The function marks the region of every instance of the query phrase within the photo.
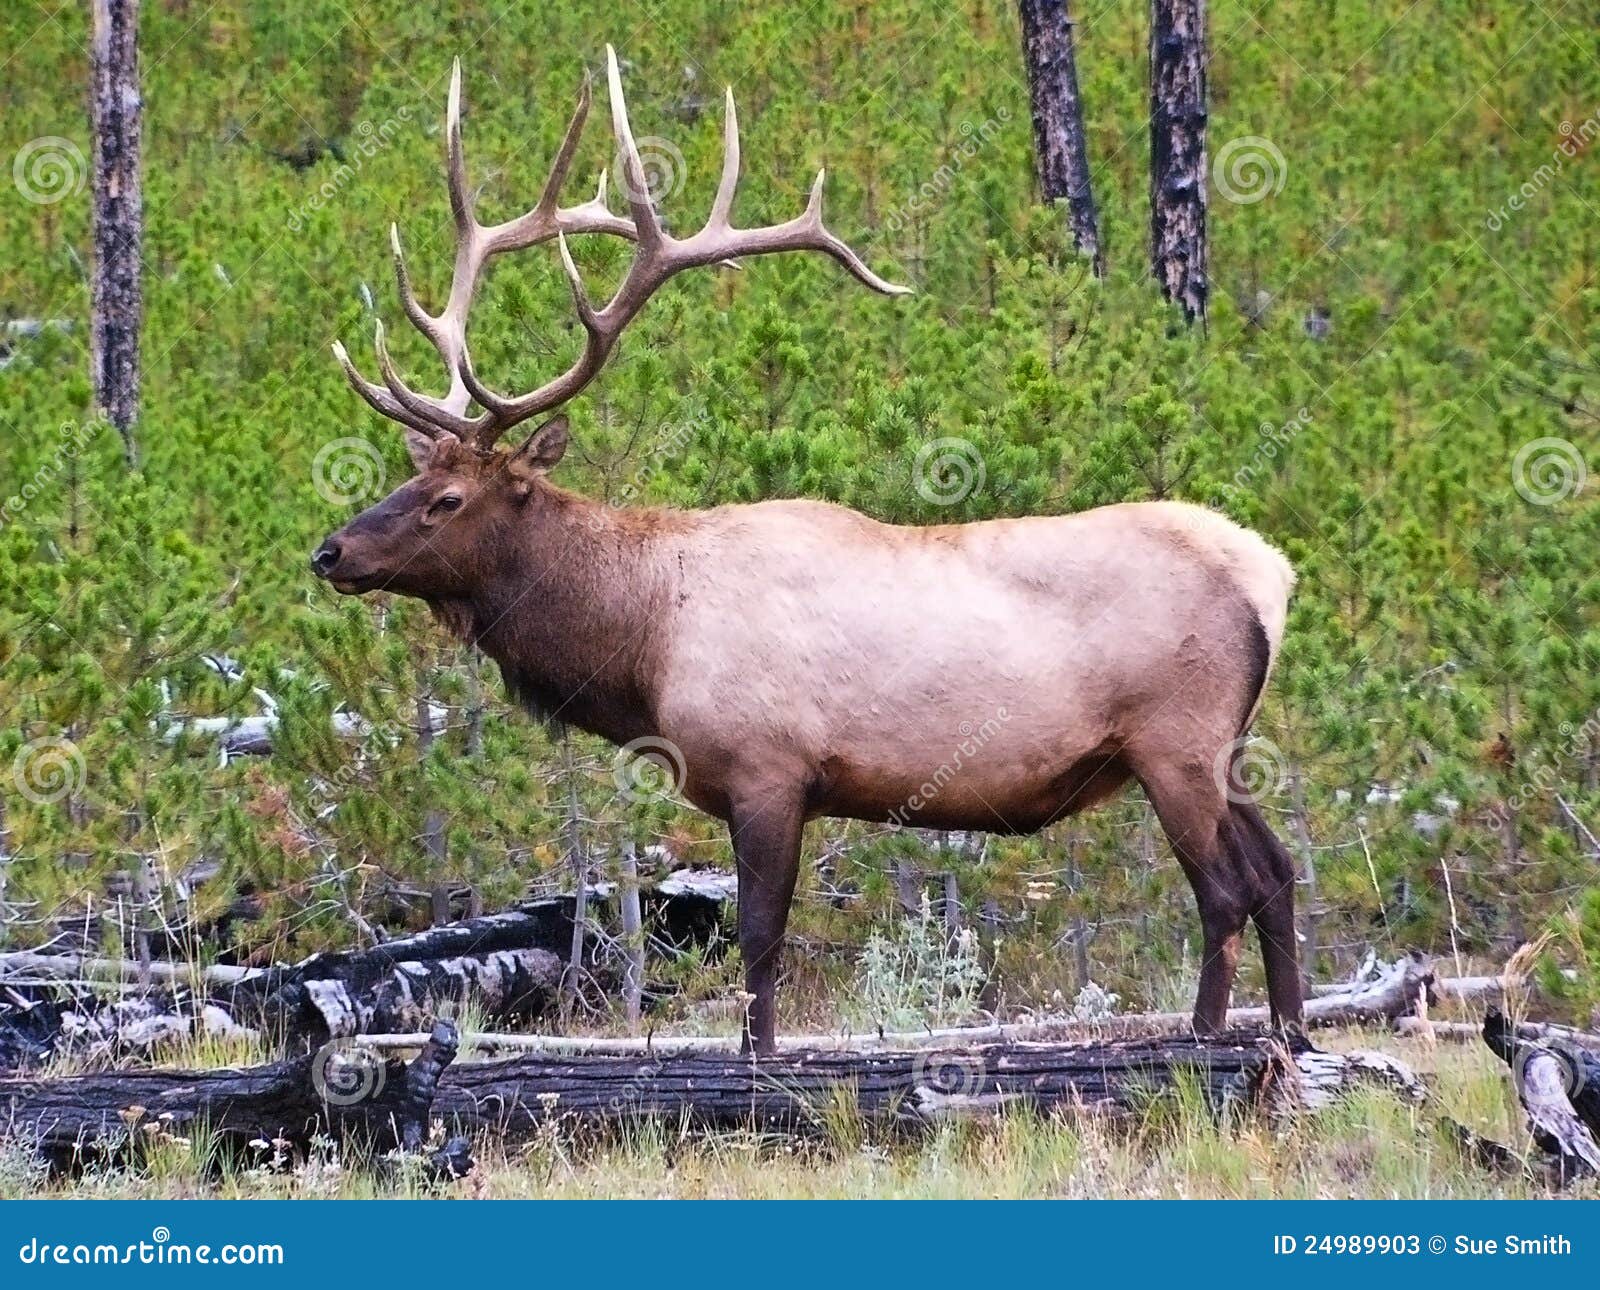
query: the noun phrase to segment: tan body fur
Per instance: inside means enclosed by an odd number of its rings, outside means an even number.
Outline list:
[[[1190,743],[1207,764],[1242,731],[1258,695],[1241,691],[1238,670],[1248,618],[1259,620],[1275,653],[1292,576],[1284,558],[1258,537],[1205,510],[1171,502],[1112,507],[1078,515],[923,528],[892,527],[825,503],[784,501],[700,513],[683,530],[661,534],[656,562],[666,580],[655,730],[685,754],[688,798],[720,815],[737,758],[756,760],[758,778],[781,766],[809,781],[807,813],[1025,833],[1105,793],[1074,791],[1074,772],[1100,754]]]

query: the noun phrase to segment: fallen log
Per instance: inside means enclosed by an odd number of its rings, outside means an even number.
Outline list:
[[[1446,1118],[1444,1122],[1465,1157],[1496,1173],[1520,1173],[1547,1187],[1560,1188],[1579,1178],[1600,1176],[1600,1055],[1592,1048],[1600,1036],[1584,1035],[1588,1043],[1576,1043],[1562,1036],[1562,1027],[1532,1027],[1533,1037],[1527,1037],[1529,1023],[1513,1024],[1498,1008],[1489,1009],[1479,1033],[1487,1046],[1507,1064],[1537,1152],[1523,1154]]]
[[[0,955],[0,1014],[0,1071],[67,1052],[101,1059],[143,1051],[188,1034],[252,1031],[306,1052],[338,1037],[370,1032],[424,1031],[438,1015],[467,1007],[495,1025],[523,1024],[541,1015],[552,999],[551,980],[571,940],[573,897],[558,895],[528,901],[514,910],[441,926],[364,949],[315,955],[292,966],[253,967],[125,960],[75,953],[12,952]],[[645,922],[652,943],[666,953],[711,942],[731,894],[729,875],[681,872],[644,893]],[[611,965],[598,960],[590,967],[604,983]],[[129,997],[113,1002],[103,996],[120,992]]]
[[[205,1132],[222,1153],[247,1160],[267,1158],[287,1150],[304,1150],[323,1135],[359,1151],[418,1150],[426,1141],[439,1078],[455,1056],[454,1028],[442,1022],[412,1063],[349,1061],[335,1049],[253,1068],[200,1071],[157,1070],[100,1072],[60,1078],[0,1080],[0,1133],[9,1141],[30,1150],[58,1170],[71,1170],[103,1161],[136,1164],[148,1146]]]
[[[432,1122],[452,1133],[523,1138],[550,1124],[595,1130],[646,1118],[695,1128],[807,1133],[823,1131],[842,1114],[892,1128],[912,1128],[945,1118],[1019,1108],[1141,1114],[1179,1088],[1195,1088],[1212,1109],[1259,1107],[1290,1110],[1321,1105],[1357,1080],[1415,1085],[1410,1073],[1315,1050],[1308,1042],[1229,1034],[1203,1043],[1192,1036],[1070,1045],[1011,1043],[906,1051],[807,1050],[762,1059],[707,1050],[644,1055],[528,1054],[510,1060],[448,1066],[457,1049],[454,1026],[440,1021],[410,1065],[335,1042],[311,1056],[244,1070],[113,1072],[34,1080],[0,1080],[0,1131],[65,1169],[99,1158],[135,1158],[142,1141],[208,1132],[223,1149],[249,1153],[304,1148],[320,1137],[358,1144],[361,1150],[420,1149]]]
[[[779,1052],[931,1048],[953,1044],[1098,1042],[1193,1035],[1193,1014],[1186,1012],[1115,1014],[1091,1021],[1061,1016],[1045,1016],[1022,1021],[894,1033],[822,1034],[777,1037]],[[1306,1027],[1391,1023],[1412,1010],[1433,981],[1429,959],[1414,952],[1389,965],[1377,979],[1308,1001],[1304,1010]],[[463,1048],[500,1051],[655,1056],[667,1054],[738,1051],[739,1036],[658,1036],[634,1037],[524,1034],[468,1031],[459,1036]],[[424,1032],[370,1033],[357,1037],[356,1044],[379,1051],[404,1051],[420,1047],[429,1037]],[[1227,1014],[1229,1032],[1266,1035],[1272,1024],[1268,1007],[1231,1008]]]
[[[1468,1022],[1444,1022],[1410,1016],[1398,1018],[1395,1024],[1395,1033],[1402,1037],[1458,1043],[1476,1043],[1483,1041],[1482,1025]],[[1514,1024],[1515,1038],[1529,1041],[1546,1040],[1576,1046],[1600,1057],[1600,1035],[1553,1023],[1523,1021]]]
[[[1484,1042],[1509,1066],[1536,1144],[1553,1160],[1563,1181],[1586,1175],[1600,1177],[1600,1058],[1582,1047],[1547,1038],[1528,1040],[1519,1037],[1513,1024],[1497,1009],[1491,1009],[1483,1023]]]

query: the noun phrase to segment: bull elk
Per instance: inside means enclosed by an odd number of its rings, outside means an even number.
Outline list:
[[[448,303],[435,315],[418,305],[392,229],[397,287],[407,316],[438,350],[450,384],[442,398],[415,392],[396,371],[378,327],[375,343],[382,384],[361,377],[340,344],[333,348],[355,390],[378,412],[402,425],[417,474],[319,545],[310,563],[341,594],[384,590],[423,599],[452,630],[497,661],[511,694],[532,711],[628,746],[671,746],[686,800],[728,824],[738,868],[738,934],[750,998],[744,1042],[760,1054],[774,1048],[776,975],[807,819],[824,816],[1023,834],[1106,799],[1134,778],[1143,786],[1197,896],[1205,944],[1193,1022],[1202,1033],[1221,1028],[1248,920],[1261,939],[1272,1014],[1281,1026],[1301,1019],[1291,860],[1246,792],[1238,756],[1281,642],[1293,571],[1264,539],[1206,510],[1168,502],[1115,505],[1080,514],[915,528],[889,525],[837,505],[791,499],[694,511],[609,507],[562,490],[547,479],[568,445],[565,418],[547,420],[510,451],[495,448],[506,429],[566,404],[592,381],[651,294],[679,271],[784,251],[822,251],[873,291],[903,295],[823,225],[820,172],[803,213],[773,227],[739,228],[732,223],[740,144],[731,89],[726,100],[724,164],[707,223],[687,238],[668,233],[655,210],[631,130],[614,53],[607,47],[608,92],[629,217],[611,213],[604,192],[570,208],[559,201],[590,104],[587,80],[538,202],[522,216],[490,227],[477,221],[462,149],[460,63],[452,71],[446,127],[447,179],[457,244]],[[470,300],[488,258],[555,239],[585,338],[572,367],[531,392],[509,396],[486,387],[474,369],[465,335]],[[590,303],[566,243],[573,234],[612,234],[635,243],[630,267],[604,307]],[[981,749],[962,757],[975,726],[987,732]]]

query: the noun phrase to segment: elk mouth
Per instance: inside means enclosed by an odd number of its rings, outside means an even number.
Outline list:
[[[351,576],[337,575],[328,579],[331,586],[340,594],[355,595],[378,589],[385,584],[386,580],[382,575]]]

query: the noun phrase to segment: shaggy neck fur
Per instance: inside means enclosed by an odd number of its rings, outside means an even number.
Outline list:
[[[511,695],[535,716],[549,722],[571,724],[620,744],[654,732],[653,660],[670,594],[659,537],[689,518],[672,512],[641,509],[621,510],[568,493],[541,479],[519,513],[494,534],[480,585],[469,600],[434,602],[433,609],[450,628],[496,660]]]

